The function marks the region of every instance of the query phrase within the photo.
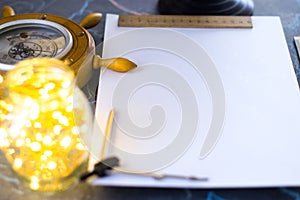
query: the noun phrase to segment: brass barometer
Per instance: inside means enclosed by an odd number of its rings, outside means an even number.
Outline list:
[[[15,14],[13,9],[6,5],[2,10],[2,18],[0,18],[0,70],[2,74],[13,68],[15,63],[25,59],[37,57],[48,57],[61,59],[71,67],[75,72],[77,76],[77,84],[81,87],[86,84],[91,76],[93,68],[104,66],[116,71],[126,72],[137,65],[128,60],[123,58],[102,59],[101,57],[95,54],[95,43],[93,38],[89,32],[86,29],[96,26],[101,21],[102,15],[101,13],[93,13],[87,16],[78,24],[66,18],[50,14],[30,13],[32,14]]]

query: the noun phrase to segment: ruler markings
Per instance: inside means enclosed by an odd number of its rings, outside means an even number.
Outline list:
[[[195,28],[253,28],[251,17],[247,16],[192,16],[170,15],[120,15],[119,17],[118,26],[123,27],[160,27]]]

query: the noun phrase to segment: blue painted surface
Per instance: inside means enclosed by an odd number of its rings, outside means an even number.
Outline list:
[[[72,20],[77,16],[82,16],[89,7],[90,2],[94,1],[92,0],[86,0],[78,12],[74,12],[71,16],[67,17],[68,18]]]
[[[210,191],[209,193],[208,191],[207,200],[225,200],[225,199],[219,196],[214,192]]]
[[[283,188],[281,189],[280,190],[280,191],[293,199],[298,200],[300,200],[300,193],[293,190],[291,189]]]

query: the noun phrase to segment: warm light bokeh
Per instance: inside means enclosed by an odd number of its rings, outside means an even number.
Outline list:
[[[65,67],[62,67],[62,62],[56,60],[43,58],[37,58],[20,62],[15,69],[7,73],[6,80],[8,92],[8,96],[4,99],[0,100],[0,120],[1,124],[0,133],[0,147],[5,153],[6,157],[11,164],[13,169],[28,185],[31,189],[48,192],[64,190],[78,180],[78,174],[83,171],[87,161],[88,154],[81,136],[89,134],[87,127],[91,121],[91,115],[88,104],[82,92],[75,86],[74,75],[72,71]]]

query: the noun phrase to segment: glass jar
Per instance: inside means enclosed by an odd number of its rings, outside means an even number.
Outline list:
[[[89,146],[89,136],[92,120],[92,114],[89,103],[84,95],[76,85],[75,76],[73,70],[64,65],[62,61],[50,58],[34,58],[19,62],[13,70],[7,72],[4,82],[6,91],[4,96],[0,102],[0,147],[17,175],[30,189],[45,192],[52,192],[64,190],[77,183],[80,175],[86,170],[88,158],[87,144]]]
[[[1,100],[4,95],[4,90],[5,92],[4,85],[4,77],[5,73],[4,72],[0,70],[0,98]]]

